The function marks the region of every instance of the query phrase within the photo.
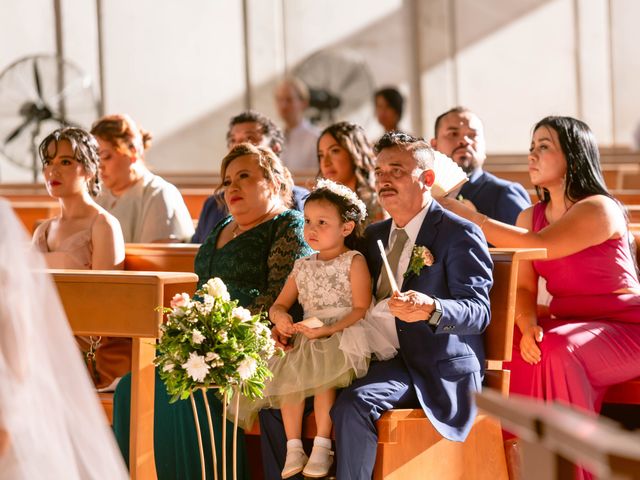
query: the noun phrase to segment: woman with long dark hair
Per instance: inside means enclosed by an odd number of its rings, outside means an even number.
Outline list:
[[[547,249],[547,259],[522,263],[519,271],[515,338],[511,373],[510,392],[567,403],[587,411],[599,412],[604,394],[609,386],[640,376],[640,285],[630,248],[627,219],[622,207],[607,190],[601,170],[598,149],[594,135],[585,123],[569,117],[546,117],[535,125],[528,159],[530,177],[538,192],[541,201],[521,213],[515,227],[489,219],[484,215],[468,210],[455,200],[441,199],[444,205],[481,226],[489,242],[499,247],[535,247]],[[552,298],[548,312],[537,312],[536,298],[539,277],[545,278]]]
[[[373,174],[375,161],[375,155],[372,147],[362,127],[352,122],[340,122],[328,126],[321,134],[318,140],[319,177],[328,179],[346,186],[353,190],[365,204],[367,209],[367,217],[364,225],[383,219],[383,213],[375,191]]]

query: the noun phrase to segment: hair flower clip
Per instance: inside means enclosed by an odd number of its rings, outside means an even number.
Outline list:
[[[404,275],[406,278],[411,272],[417,276],[424,267],[432,266],[435,260],[433,255],[427,247],[423,246],[415,245],[413,248],[408,268]]]

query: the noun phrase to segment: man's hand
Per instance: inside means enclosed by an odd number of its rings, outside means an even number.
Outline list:
[[[291,335],[283,334],[278,328],[278,326],[274,325],[271,330],[272,337],[276,343],[276,347],[278,347],[285,351],[290,350],[292,347],[289,342]]]
[[[435,306],[433,298],[425,294],[411,290],[404,292],[394,292],[388,302],[389,309],[394,316],[403,321],[410,322],[424,321],[428,319],[435,308]]]

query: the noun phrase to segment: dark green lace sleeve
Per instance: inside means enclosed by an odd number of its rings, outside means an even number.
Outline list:
[[[225,283],[232,298],[238,300],[240,304],[255,313],[268,310],[280,292],[291,270],[296,259],[309,255],[313,252],[304,240],[303,233],[304,220],[299,211],[287,210],[269,221],[259,225],[233,239],[220,248],[215,248],[220,231],[233,219],[229,216],[217,225],[202,245],[195,259],[195,271],[199,277],[199,287],[213,277],[220,277]]]
[[[257,307],[261,306],[267,309],[272,305],[282,289],[290,272],[293,268],[295,260],[312,254],[313,250],[306,244],[303,234],[304,228],[304,219],[299,212],[291,210],[281,215],[276,221],[272,233],[271,245],[267,260],[268,269],[267,278],[267,286],[253,301],[252,306]]]

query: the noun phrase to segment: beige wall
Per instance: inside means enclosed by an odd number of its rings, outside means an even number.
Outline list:
[[[272,95],[274,84],[283,73],[320,49],[351,49],[365,59],[372,78],[372,88],[388,84],[398,84],[403,92],[422,102],[408,102],[403,128],[430,137],[436,115],[456,104],[466,104],[484,119],[490,152],[522,152],[527,148],[532,125],[546,114],[578,115],[591,125],[602,145],[630,145],[632,131],[640,117],[640,58],[637,54],[635,19],[640,18],[640,2],[631,0],[278,0],[247,0],[252,106],[276,118]],[[135,0],[103,0],[105,111],[129,113],[156,136],[147,158],[153,169],[167,171],[198,171],[216,169],[225,150],[224,134],[229,117],[245,108],[245,77],[242,0]],[[26,0],[0,3],[0,70],[22,55],[55,51],[53,0]],[[88,0],[62,0],[65,55],[97,80],[99,71],[96,2]],[[348,114],[365,125],[373,139],[381,133],[373,118],[369,92],[363,90],[362,99]],[[0,161],[2,181],[29,180],[30,174]]]

